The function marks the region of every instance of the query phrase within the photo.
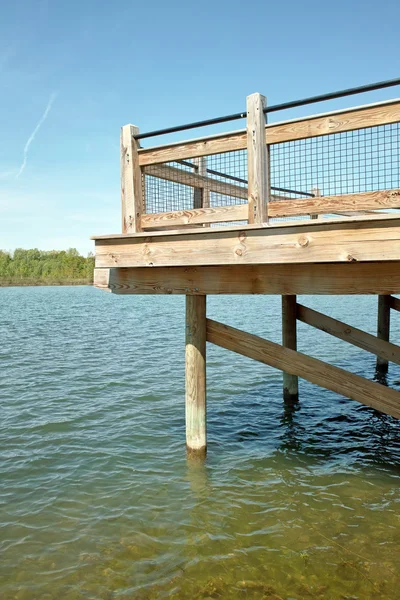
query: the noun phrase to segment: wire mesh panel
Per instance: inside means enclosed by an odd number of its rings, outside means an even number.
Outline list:
[[[399,159],[400,123],[373,127],[352,131],[270,145],[271,184],[278,187],[300,189],[308,192],[317,187],[322,195],[326,196],[348,194],[392,189],[400,187],[400,166]]]
[[[302,199],[316,195],[331,196],[396,189],[400,187],[400,122],[388,125],[376,126],[352,131],[274,144],[270,145],[270,201]],[[144,168],[143,183],[144,213],[151,214],[248,204],[247,149],[151,165]],[[278,220],[294,219],[286,217]]]
[[[208,156],[153,165],[146,167],[143,182],[143,188],[146,213],[156,213],[186,210],[203,207],[228,206],[247,202],[247,149]]]

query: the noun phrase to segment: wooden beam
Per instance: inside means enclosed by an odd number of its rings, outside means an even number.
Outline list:
[[[248,176],[248,206],[249,212],[248,223],[266,223],[268,219],[267,207],[269,190],[268,185],[269,180],[267,158],[267,148],[265,140],[265,126],[266,124],[264,112],[266,101],[265,97],[258,93],[247,96],[247,154]]]
[[[391,303],[389,295],[378,295],[378,307],[377,330],[377,334],[379,339],[389,343],[390,333],[390,307]],[[376,364],[377,371],[382,374],[388,373],[388,361],[385,357],[378,356]]]
[[[400,103],[398,99],[347,109],[266,125],[265,132],[267,145],[335,133],[339,133],[372,126],[389,124],[400,121]],[[139,162],[141,166],[221,153],[245,149],[247,145],[247,134],[245,130],[222,134],[150,148],[139,149]]]
[[[343,216],[354,216],[388,214],[369,211],[358,211],[356,207],[365,206],[372,208],[395,208],[400,207],[400,190],[389,190],[391,191],[370,192],[352,195],[334,196],[316,199],[291,200],[273,194],[268,205],[269,216],[275,218],[289,216],[298,216],[310,214],[314,217],[318,214],[337,214]],[[248,206],[243,204],[193,210],[178,211],[150,214],[143,214],[141,218],[141,225],[142,229],[158,228],[217,222],[230,222],[248,220]],[[236,197],[247,198],[247,189],[222,183],[220,190],[217,185],[210,185],[210,190]],[[169,167],[156,167],[167,174],[167,179],[183,183],[184,179],[180,170]],[[340,206],[353,207],[353,212],[337,210]],[[188,185],[194,185],[195,181],[190,177]],[[173,174],[172,170],[179,172],[179,176]],[[208,181],[213,182],[211,178],[204,178]],[[203,182],[197,181],[198,186]]]
[[[214,192],[226,195],[234,198],[247,199],[248,196],[247,187],[237,185],[206,176],[199,173],[190,172],[185,170],[167,165],[154,165],[144,169],[145,175],[159,178],[189,186],[195,188],[207,188],[210,192]]]
[[[177,211],[164,213],[148,214],[142,215],[141,220],[141,225],[142,229],[173,227],[180,227],[183,225],[192,225],[217,222],[230,222],[247,220],[248,214],[248,210],[247,205],[235,205],[206,208],[191,210]]]
[[[348,220],[344,222],[322,221],[307,225],[253,228],[249,226],[245,228],[224,228],[204,230],[200,233],[195,230],[125,236],[102,238],[96,238],[96,267],[182,266],[218,265],[231,264],[271,264],[294,263],[366,262],[385,260],[400,260],[400,218],[393,219],[369,217],[359,217],[366,220]]]
[[[186,302],[186,444],[188,453],[205,454],[206,450],[206,296],[200,296],[186,295]]]
[[[282,345],[293,350],[297,350],[297,331],[296,308],[296,295],[282,295]],[[283,397],[285,401],[293,402],[298,400],[298,377],[285,371],[283,373]]]
[[[400,299],[391,296],[389,301],[390,303],[390,308],[400,312]]]
[[[297,304],[297,319],[313,327],[318,329],[378,356],[385,360],[400,364],[400,347],[378,338],[361,330],[335,319],[300,304]]]
[[[207,319],[207,341],[247,357],[292,374],[368,406],[384,413],[400,418],[400,393],[383,385],[368,380],[342,369],[269,341],[226,325]]]
[[[118,294],[192,294],[204,295],[213,294],[277,294],[320,295],[383,294],[400,293],[400,262],[380,262],[374,263],[305,264],[261,265],[241,265],[194,267],[116,268],[98,268],[94,270],[94,286]]]
[[[139,133],[139,129],[133,125],[126,125],[121,128],[120,146],[121,182],[122,223],[122,233],[130,233],[140,231],[140,220],[143,208],[143,198],[141,169],[139,165],[137,141],[132,137]]]
[[[394,208],[400,208],[400,189],[395,189],[370,192],[362,192],[362,193],[320,197],[301,199],[293,199],[269,203],[269,217],[283,217],[296,216],[310,214],[327,214],[360,211],[360,209],[367,210]]]

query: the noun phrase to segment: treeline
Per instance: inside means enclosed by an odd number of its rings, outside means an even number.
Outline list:
[[[36,249],[27,250],[18,248],[12,253],[0,250],[0,285],[42,285],[89,284],[93,282],[94,257],[90,254],[86,257],[81,256],[77,250],[72,248],[66,251],[43,251]]]

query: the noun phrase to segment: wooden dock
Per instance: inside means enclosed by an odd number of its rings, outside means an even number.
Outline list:
[[[189,452],[204,454],[206,450],[206,341],[284,371],[284,401],[298,400],[298,376],[395,417],[400,418],[400,392],[297,352],[296,321],[300,321],[376,355],[378,373],[385,374],[389,362],[400,364],[400,347],[389,341],[391,311],[400,311],[400,300],[391,295],[400,293],[400,99],[273,124],[266,124],[264,96],[255,93],[247,98],[247,129],[155,147],[140,148],[138,128],[130,124],[121,128],[121,151],[122,233],[94,237],[96,248],[95,287],[119,294],[186,294],[186,441]],[[206,318],[206,296],[212,294],[278,294],[282,296],[282,346]],[[376,294],[378,310],[377,335],[372,335],[299,304],[296,297],[301,294]]]

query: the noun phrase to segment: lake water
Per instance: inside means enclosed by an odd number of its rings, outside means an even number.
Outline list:
[[[184,406],[184,297],[119,297],[87,287],[0,288],[0,388],[1,410],[0,449],[0,600],[153,599],[272,599],[399,599],[398,576],[400,565],[400,425],[395,420],[306,382],[300,382],[300,404],[292,409],[283,405],[281,372],[215,347],[208,346],[208,454],[206,462],[188,462],[185,455]],[[211,297],[208,301],[208,316],[280,342],[280,297],[258,297]],[[373,379],[375,357],[299,323],[299,350]],[[372,297],[301,297],[303,303],[374,333],[377,301]],[[400,366],[390,365],[389,385],[400,390]],[[392,341],[400,340],[400,314],[392,314]]]

